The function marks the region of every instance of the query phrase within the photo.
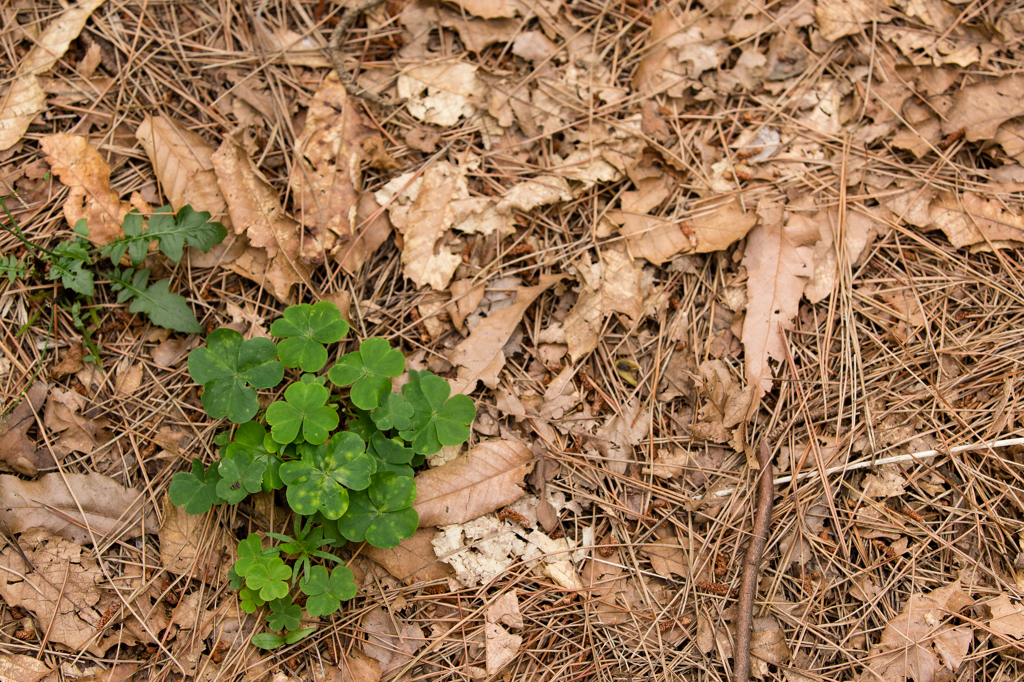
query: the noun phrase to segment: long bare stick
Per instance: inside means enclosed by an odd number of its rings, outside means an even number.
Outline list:
[[[753,608],[757,590],[758,574],[767,540],[773,503],[774,491],[772,476],[772,447],[766,434],[761,439],[757,448],[757,457],[760,468],[757,492],[757,506],[751,541],[744,561],[738,601],[737,640],[734,675],[735,682],[748,682],[751,668],[750,644],[753,620]]]

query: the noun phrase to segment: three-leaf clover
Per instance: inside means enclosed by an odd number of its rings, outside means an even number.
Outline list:
[[[372,437],[368,448],[368,452],[378,458],[377,471],[391,471],[400,476],[413,477],[415,472],[409,465],[414,456],[413,451],[404,445],[402,440],[395,438],[388,438],[380,432],[375,432]]]
[[[376,468],[375,460],[365,452],[366,445],[362,439],[350,432],[338,433],[327,445],[314,446],[308,443],[300,445],[301,459],[284,463],[280,470],[281,479],[288,485],[286,496],[292,509],[298,514],[311,515],[319,511],[328,519],[335,520],[345,513],[349,502],[349,495],[346,489],[359,490],[367,487]]]
[[[252,568],[266,557],[276,557],[279,551],[277,548],[269,548],[265,550],[262,547],[262,538],[258,535],[254,533],[238,542],[237,551],[238,558],[232,568],[236,574],[244,578]]]
[[[251,590],[258,592],[260,598],[267,602],[285,597],[288,592],[288,580],[293,573],[280,557],[263,557],[249,568],[246,574],[246,586]]]
[[[350,599],[357,593],[353,572],[345,566],[335,567],[328,578],[328,570],[322,566],[314,566],[307,575],[305,580],[299,583],[301,591],[309,597],[306,604],[306,609],[310,615],[316,617],[325,616],[335,612],[340,608],[340,602]]]
[[[301,623],[301,607],[293,604],[289,598],[280,598],[269,602],[271,612],[267,614],[267,620],[272,630],[292,630],[298,627]],[[310,615],[314,615],[310,610]]]
[[[278,345],[278,356],[286,367],[298,367],[307,372],[318,372],[328,360],[328,354],[324,344],[337,342],[347,334],[349,327],[347,322],[342,319],[340,311],[335,304],[327,301],[322,301],[312,305],[306,304],[291,306],[285,309],[283,317],[272,323],[270,330],[274,336],[284,338]]]
[[[414,411],[413,406],[408,403],[402,395],[394,393],[389,393],[382,400],[379,407],[372,410],[371,418],[381,432],[392,429],[404,430],[409,428]]]
[[[314,444],[325,443],[330,433],[339,425],[339,417],[335,408],[325,405],[330,395],[327,388],[315,382],[306,383],[298,382],[290,385],[285,392],[285,401],[276,401],[267,408],[266,417],[272,427],[271,432],[273,438],[280,444],[292,443],[300,433],[306,442]]]
[[[391,548],[397,546],[402,539],[412,537],[418,525],[418,513],[411,507],[416,498],[416,487],[412,478],[401,477],[389,470],[374,475],[368,488],[363,491],[355,491],[351,494],[349,508],[338,522],[339,531],[349,540],[356,542],[366,541],[379,548]]]
[[[232,488],[237,488],[240,483],[250,494],[262,490],[269,491],[280,489],[283,485],[279,475],[281,460],[276,453],[278,444],[270,438],[264,427],[257,422],[248,422],[238,427],[232,441],[226,446],[220,468],[222,481],[227,480]],[[272,445],[272,449],[267,447],[268,441]],[[227,466],[223,463],[231,461]],[[227,499],[227,495],[220,494]]]
[[[191,352],[188,359],[188,369],[193,380],[203,386],[202,405],[211,417],[218,419],[226,417],[235,424],[249,421],[259,409],[255,390],[273,387],[283,379],[284,367],[276,358],[277,354],[274,342],[264,338],[243,339],[242,335],[231,329],[217,329],[208,336],[206,347],[197,349]]]
[[[363,410],[371,410],[379,405],[381,400],[391,389],[391,378],[400,376],[404,372],[405,359],[400,351],[392,348],[384,338],[369,338],[360,343],[360,350],[344,355],[334,367],[328,372],[328,376],[333,383],[341,387],[352,385],[350,396],[353,404]]]
[[[223,501],[217,491],[221,478],[216,465],[205,469],[200,459],[192,459],[192,472],[180,472],[175,474],[169,489],[170,501],[177,506],[184,506],[186,512],[190,514],[203,514],[210,510],[212,506]]]
[[[240,607],[244,612],[251,614],[267,602],[259,597],[259,593],[246,587],[241,587],[238,591],[239,595]]]
[[[418,372],[412,369],[409,382],[403,388],[403,394],[415,410],[409,429],[399,432],[402,438],[410,442],[415,453],[429,455],[438,452],[442,446],[459,445],[467,440],[470,434],[469,427],[476,415],[475,405],[470,397],[461,394],[450,397],[451,387],[447,381],[427,371]]]

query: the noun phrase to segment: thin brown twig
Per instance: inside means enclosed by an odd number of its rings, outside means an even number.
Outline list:
[[[383,108],[397,105],[399,102],[384,99],[375,93],[362,89],[356,84],[352,74],[346,69],[341,49],[346,34],[360,13],[367,11],[380,4],[384,0],[364,0],[346,9],[329,40],[328,55],[340,81],[349,95],[360,98],[370,103]]]

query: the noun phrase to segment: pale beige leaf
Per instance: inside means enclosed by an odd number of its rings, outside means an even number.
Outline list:
[[[24,135],[32,121],[45,107],[46,94],[40,85],[37,76],[30,74],[15,77],[8,89],[0,95],[0,151],[6,150],[18,142]]]
[[[487,47],[496,43],[503,43],[511,41],[521,27],[521,21],[514,19],[506,18],[482,19],[446,8],[440,8],[440,15],[438,23],[442,27],[455,29],[458,33],[460,39],[468,50],[479,53]]]
[[[73,228],[79,220],[86,219],[89,231],[89,240],[95,244],[102,245],[124,234],[120,224],[131,207],[128,203],[121,203],[117,193],[110,189],[110,168],[99,153],[85,137],[63,133],[57,133],[42,137],[40,144],[53,171],[60,181],[71,189],[62,209],[69,226]]]
[[[784,634],[775,617],[755,617],[752,628],[750,648],[752,675],[763,680],[769,673],[769,665],[780,667],[787,663],[792,657],[792,653],[786,642]]]
[[[525,626],[519,605],[518,592],[514,589],[499,596],[488,608],[486,612],[486,620],[490,623],[503,623],[508,627],[521,629]]]
[[[941,229],[956,249],[977,244],[991,243],[999,247],[1007,242],[1024,242],[1024,217],[1019,210],[996,198],[986,199],[980,195],[972,192],[963,192],[958,201],[956,195],[948,192],[939,192],[929,207],[931,226]]]
[[[367,612],[361,620],[361,627],[369,636],[363,645],[366,655],[380,663],[380,671],[382,675],[403,666],[411,660],[416,651],[427,643],[424,634],[418,625],[408,623],[382,609],[379,605]]]
[[[517,13],[518,5],[512,0],[447,0],[470,14],[486,19],[503,18],[510,18],[515,17]]]
[[[230,138],[226,138],[212,157],[218,183],[226,200],[232,224],[236,234],[246,234],[252,246],[266,249],[268,258],[273,259],[279,251],[283,253],[289,263],[320,263],[325,257],[323,244],[311,234],[303,234],[302,226],[284,212],[278,193],[258,172],[244,149]]]
[[[207,143],[202,137],[173,119],[163,116],[146,116],[136,132],[136,136],[148,156],[165,195],[175,211],[189,204],[194,210],[210,212],[212,219],[223,223],[230,231],[232,227],[225,199],[217,183],[212,157],[215,148]]]
[[[270,32],[262,31],[260,36],[265,45],[267,50],[288,64],[313,68],[332,68],[332,63],[324,54],[322,47],[315,42],[309,37],[305,37],[296,32],[283,28],[278,28]]]
[[[294,285],[309,280],[308,268],[300,262],[290,263],[281,249],[273,259],[268,258],[265,249],[248,246],[243,252],[225,265],[234,272],[265,287],[268,292],[280,301],[287,304],[292,302],[291,290]]]
[[[0,419],[0,459],[17,472],[27,476],[37,476],[39,468],[53,466],[54,460],[45,447],[40,449],[26,433],[36,424],[36,415],[41,413],[48,390],[46,382],[36,382],[27,391],[21,402],[8,414]]]
[[[524,444],[514,441],[492,441],[478,444],[463,455],[443,466],[420,473],[415,478],[418,493],[415,508],[419,515],[419,527],[457,524],[472,520],[514,502],[525,493],[522,487],[524,476],[533,469],[533,454]]]
[[[1003,594],[986,604],[991,613],[991,619],[988,623],[988,627],[995,633],[1018,640],[1024,639],[1024,608],[1018,603],[1011,602],[1007,595]]]
[[[92,544],[94,536],[96,541],[135,537],[157,530],[156,516],[148,498],[134,488],[125,488],[112,479],[101,474],[70,474],[52,473],[33,481],[25,481],[13,476],[0,476],[0,520],[11,532],[18,533],[30,528],[43,528],[79,544]]]
[[[746,379],[750,386],[759,386],[762,392],[771,389],[772,373],[768,363],[769,358],[782,362],[785,356],[782,329],[791,329],[806,282],[813,272],[814,255],[813,246],[818,239],[817,230],[811,230],[802,222],[792,223],[784,221],[782,206],[763,200],[757,208],[763,222],[750,232],[743,260],[748,272],[748,305],[742,333],[745,352]]]
[[[168,570],[177,574],[186,574],[203,581],[226,579],[227,573],[236,558],[234,548],[237,544],[231,542],[220,524],[212,523],[207,515],[188,514],[183,508],[170,503],[169,497],[165,494],[162,508],[163,518],[159,530],[161,564]],[[197,565],[197,559],[203,563]]]
[[[399,98],[406,100],[407,111],[418,120],[442,127],[452,126],[462,117],[470,117],[478,111],[475,103],[482,100],[486,91],[484,84],[476,76],[477,66],[462,61],[449,61],[427,64],[406,69],[399,76],[397,84]]]
[[[367,656],[359,648],[352,648],[343,660],[336,666],[318,662],[312,669],[312,682],[378,682],[381,678],[380,664],[375,660]]]
[[[989,78],[957,90],[952,107],[942,121],[942,135],[949,135],[962,130],[965,140],[970,141],[989,140],[995,136],[999,125],[1008,120],[1024,115],[1024,75],[1017,74],[1000,78]]]
[[[0,658],[0,682],[37,682],[51,672],[50,668],[41,661],[30,656],[19,654],[2,654]]]
[[[495,623],[486,623],[485,638],[486,668],[488,675],[495,675],[517,656],[523,642],[522,637],[508,633],[502,626]]]
[[[476,310],[483,298],[485,291],[485,286],[483,282],[475,283],[470,279],[464,279],[451,283],[450,290],[453,298],[446,307],[456,328],[464,331],[465,319]]]
[[[576,264],[585,281],[577,303],[565,318],[564,328],[569,352],[574,361],[596,348],[600,331],[606,316],[614,312],[625,314],[634,322],[638,321],[643,310],[642,270],[620,246],[602,250],[599,263],[592,263],[587,255]]]
[[[655,573],[664,578],[671,579],[673,574],[682,578],[687,578],[690,574],[688,559],[677,537],[667,537],[659,539],[652,543],[643,546],[642,550],[647,553]]]
[[[757,215],[752,211],[744,210],[738,198],[733,197],[715,198],[696,203],[692,208],[693,215],[686,221],[697,242],[694,252],[699,253],[708,253],[725,249],[746,236],[757,222]]]
[[[451,363],[459,367],[457,379],[453,382],[453,393],[469,394],[475,389],[478,380],[482,380],[489,388],[497,388],[497,373],[504,365],[505,359],[502,349],[517,326],[526,310],[534,300],[556,282],[562,279],[564,275],[542,275],[537,286],[518,289],[513,304],[494,313],[477,325],[469,336],[457,345],[449,357]]]
[[[885,12],[893,4],[888,0],[818,0],[815,10],[815,14],[823,38],[828,41],[834,41],[844,36],[860,33],[863,25],[875,22],[888,22],[892,17]]]
[[[386,569],[392,576],[409,584],[423,582],[428,582],[449,577],[452,573],[448,565],[438,560],[431,542],[434,535],[434,528],[419,528],[413,536],[402,541],[397,547],[389,549],[376,548],[368,544],[363,545],[361,553]]]
[[[129,363],[129,366],[125,367],[123,371],[119,371],[116,378],[115,389],[118,394],[128,396],[132,395],[138,390],[141,385],[143,377],[143,365],[138,363]]]
[[[311,229],[329,248],[334,239],[328,232],[350,241],[355,234],[355,220],[362,182],[360,166],[365,156],[362,143],[377,134],[365,125],[357,102],[350,100],[344,87],[332,71],[324,80],[310,102],[303,130],[295,144],[295,161],[289,180],[298,217],[305,227]],[[350,244],[342,243],[341,248],[346,249]]]

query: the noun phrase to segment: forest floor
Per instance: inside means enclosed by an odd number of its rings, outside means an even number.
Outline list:
[[[754,608],[751,675],[764,680],[1017,680],[1024,677],[1024,452],[1020,408],[1024,351],[1024,72],[1024,6],[1002,0],[726,0],[710,3],[633,0],[388,0],[359,13],[344,37],[339,59],[355,97],[337,77],[326,47],[347,3],[321,0],[190,2],[13,0],[0,7],[0,194],[7,209],[0,248],[0,680],[431,680],[727,680],[733,675],[740,575],[756,512],[757,443],[771,432],[775,499]],[[218,457],[214,438],[231,424],[206,416],[186,356],[219,326],[262,338],[289,303],[334,301],[354,330],[331,357],[377,335],[400,347],[410,367],[439,373],[477,404],[469,446],[441,453],[423,467],[443,467],[503,442],[527,452],[483,499],[468,489],[457,509],[394,549],[342,548],[360,591],[301,642],[266,653],[248,643],[261,624],[243,612],[225,578],[239,538],[293,527],[286,503],[269,492],[192,517],[167,501],[172,475]],[[121,236],[126,213],[168,205],[206,211],[228,228],[224,243],[174,259],[153,248],[141,255],[150,276],[183,298],[197,319],[154,325],[160,311],[127,303],[98,259],[74,261],[97,274],[87,297],[82,270],[60,271],[51,254],[74,258],[75,224],[85,218],[94,245]]]

